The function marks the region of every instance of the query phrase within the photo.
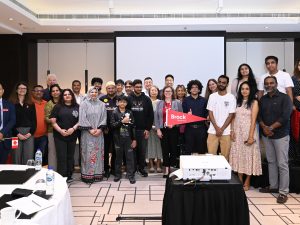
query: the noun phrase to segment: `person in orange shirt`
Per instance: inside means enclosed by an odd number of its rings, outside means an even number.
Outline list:
[[[47,137],[47,125],[45,119],[45,113],[44,109],[46,104],[47,104],[47,101],[43,100],[43,86],[39,85],[37,85],[33,87],[32,92],[32,102],[34,103],[36,111],[36,120],[37,124],[36,129],[34,135],[34,148],[35,152],[39,149],[42,151],[43,155],[43,165],[45,161],[46,162],[48,138]]]

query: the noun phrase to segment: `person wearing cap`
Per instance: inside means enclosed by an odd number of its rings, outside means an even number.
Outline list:
[[[104,130],[104,168],[105,172],[104,176],[108,178],[110,175],[110,173],[114,174],[114,170],[115,152],[113,140],[113,134],[111,130],[109,125],[110,123],[110,118],[112,113],[117,107],[117,103],[116,86],[114,82],[112,81],[108,81],[105,86],[106,86],[106,90],[107,94],[101,97],[100,99],[105,105],[107,112],[107,126]],[[109,166],[109,155],[110,151],[112,153],[111,164],[111,169]]]

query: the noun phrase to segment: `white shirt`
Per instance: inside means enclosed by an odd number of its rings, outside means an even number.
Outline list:
[[[258,86],[258,90],[263,91],[264,91],[264,79],[268,76],[275,76],[277,80],[278,85],[277,89],[281,92],[285,94],[286,94],[286,88],[290,87],[294,87],[293,82],[289,73],[284,72],[280,70],[276,73],[277,74],[271,75],[268,73],[265,74],[261,76],[259,82]]]
[[[236,98],[230,93],[225,94],[227,95],[219,95],[217,91],[209,96],[209,98],[207,106],[207,110],[212,111],[213,114],[216,122],[217,126],[221,128],[225,122],[230,113],[235,113],[236,107]],[[212,134],[216,134],[216,130],[211,122],[208,131],[208,133]],[[230,135],[230,125],[224,130],[223,135]]]
[[[82,94],[77,95],[74,93],[76,100],[77,104],[79,104],[79,106],[82,101],[84,97]]]

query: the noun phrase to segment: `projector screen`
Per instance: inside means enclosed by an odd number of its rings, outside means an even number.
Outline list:
[[[219,36],[164,36],[160,37],[156,36],[145,36],[141,37],[131,36],[116,36],[115,43],[115,71],[116,79],[130,80],[139,79],[143,80],[144,78],[149,76],[153,79],[153,83],[159,87],[160,89],[164,87],[164,76],[171,73],[174,77],[174,88],[179,84],[187,85],[190,80],[196,79],[200,80],[204,87],[202,93],[204,95],[207,81],[212,78],[216,79],[219,75],[224,74],[225,68],[225,36]]]

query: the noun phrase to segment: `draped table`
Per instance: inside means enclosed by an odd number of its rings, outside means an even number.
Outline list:
[[[54,206],[48,208],[38,212],[30,219],[18,219],[15,225],[74,225],[74,220],[72,208],[70,195],[66,181],[62,176],[55,172],[54,191],[54,195],[48,200],[53,202]],[[0,197],[6,194],[11,194],[12,190],[16,188],[21,188],[34,190],[36,187],[36,181],[40,179],[46,179],[46,175],[47,169],[43,169],[34,174],[31,178],[24,183],[16,185],[8,184],[4,184],[0,185]],[[23,165],[0,165],[0,171],[7,170],[17,171],[20,170],[25,170],[31,167]]]
[[[231,180],[227,181],[198,182],[184,185],[184,181],[177,181],[173,178],[167,178],[165,192],[163,201],[162,220],[162,225],[244,225],[250,225],[249,212],[247,200],[243,187],[237,176],[233,174]]]

